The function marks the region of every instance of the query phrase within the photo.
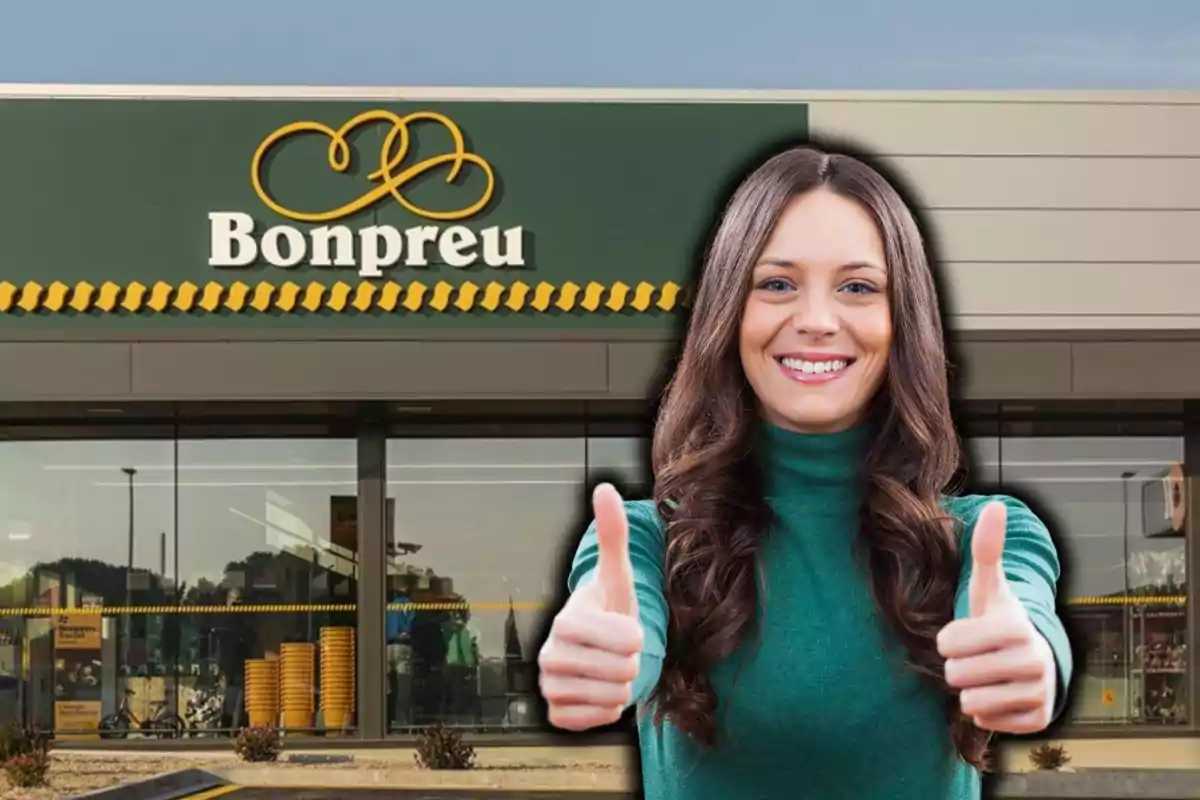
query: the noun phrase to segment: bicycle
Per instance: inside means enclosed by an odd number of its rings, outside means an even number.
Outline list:
[[[130,699],[135,693],[126,688],[120,708],[114,713],[102,719],[99,726],[101,739],[128,738],[131,731],[137,731],[163,739],[180,737],[185,729],[185,725],[181,717],[176,714],[166,711],[166,701],[152,701],[150,705],[153,711],[152,716],[144,720],[139,719],[130,707]]]

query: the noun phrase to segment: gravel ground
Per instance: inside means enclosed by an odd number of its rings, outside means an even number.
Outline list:
[[[3,800],[66,800],[82,793],[144,779],[166,772],[192,767],[202,768],[213,763],[229,763],[228,759],[163,757],[148,754],[137,757],[105,758],[89,754],[52,754],[52,765],[49,775],[50,787],[42,789],[21,789],[10,787],[5,782],[5,789],[0,795]]]
[[[12,788],[5,783],[0,791],[0,800],[67,800],[81,793],[146,779],[160,774],[191,768],[228,768],[244,766],[229,754],[211,753],[184,754],[61,752],[53,752],[48,788],[31,790]],[[530,750],[520,754],[510,747],[479,751],[476,773],[485,772],[499,784],[514,782],[519,785],[532,784],[559,783],[563,772],[582,772],[614,779],[625,771],[624,766],[610,759],[600,760],[565,757],[552,751]],[[387,757],[353,756],[350,761],[329,763],[296,763],[287,761],[289,754],[285,753],[279,763],[272,765],[252,765],[280,771],[283,785],[296,785],[296,772],[324,772],[354,770],[411,770],[416,784],[425,783],[432,775],[416,768],[410,751],[390,751]]]

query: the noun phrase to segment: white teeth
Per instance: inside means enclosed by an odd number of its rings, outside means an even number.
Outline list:
[[[848,362],[844,360],[822,361],[815,362],[789,358],[782,358],[781,363],[789,369],[809,374],[820,374],[828,372],[836,372],[844,369],[848,366]]]

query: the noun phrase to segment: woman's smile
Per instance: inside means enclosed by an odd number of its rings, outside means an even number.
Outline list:
[[[775,356],[786,378],[800,383],[809,384],[827,384],[840,378],[846,374],[855,361],[853,357],[844,355],[813,353],[800,353]]]

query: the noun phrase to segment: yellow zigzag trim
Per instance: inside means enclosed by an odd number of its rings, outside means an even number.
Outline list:
[[[186,604],[65,608],[33,607],[12,607],[0,608],[0,618],[13,617],[33,617],[67,615],[114,615],[127,614],[150,615],[179,614],[220,614],[354,612],[358,606],[353,603],[340,604],[253,604],[231,605],[190,605]],[[388,611],[447,611],[464,610],[506,612],[511,608],[518,611],[540,611],[548,607],[544,603],[533,601],[499,601],[461,602],[396,602],[385,605]],[[1136,607],[1162,605],[1187,606],[1187,595],[1162,596],[1106,597],[1079,597],[1065,599],[1064,604],[1071,607],[1090,606],[1132,606]]]
[[[201,284],[186,281],[177,285],[159,281],[150,286],[134,281],[125,285],[109,281],[96,286],[86,281],[69,284],[56,281],[45,286],[33,280],[20,285],[0,280],[0,313],[27,312],[180,313],[214,313],[222,311],[238,313],[315,313],[323,311],[338,313],[401,312],[594,312],[622,313],[672,312],[686,305],[681,284],[672,283],[555,283],[445,282],[336,282],[332,284],[261,281],[252,285],[240,281],[226,285],[214,281]]]

